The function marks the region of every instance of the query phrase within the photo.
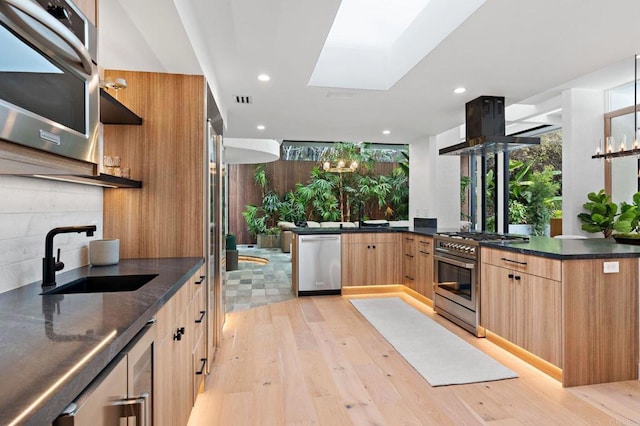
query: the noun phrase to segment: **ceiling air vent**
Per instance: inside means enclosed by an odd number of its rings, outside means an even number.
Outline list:
[[[248,96],[241,96],[235,95],[237,96],[234,96],[236,104],[251,104],[252,102],[252,97]]]

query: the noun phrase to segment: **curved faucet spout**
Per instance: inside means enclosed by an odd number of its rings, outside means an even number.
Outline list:
[[[53,240],[56,235],[63,233],[80,233],[84,232],[89,237],[93,236],[97,229],[96,225],[85,225],[83,226],[76,226],[60,227],[54,228],[48,232],[45,241],[45,256],[43,259],[43,274],[42,287],[56,286],[55,275],[56,271],[63,269],[64,265],[60,260],[59,251],[57,261],[53,255]]]

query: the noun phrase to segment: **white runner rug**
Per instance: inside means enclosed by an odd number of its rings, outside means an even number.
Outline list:
[[[397,297],[390,298],[351,299],[351,302],[356,308],[408,362],[433,386],[461,384],[499,380],[518,377],[516,373],[505,367],[489,356],[465,341]]]

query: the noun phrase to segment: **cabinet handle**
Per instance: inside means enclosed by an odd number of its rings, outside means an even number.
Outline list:
[[[202,375],[204,372],[206,366],[207,360],[206,358],[201,358],[200,360],[202,364],[200,370],[195,372],[196,375]]]
[[[426,252],[422,250],[419,250],[419,253],[426,255],[429,255],[430,253],[431,252]]]
[[[196,280],[195,285],[199,285],[203,283],[206,277],[206,275],[205,277],[204,275],[199,277],[199,281],[197,281]]]
[[[176,329],[176,333],[173,335],[173,339],[176,340],[180,341],[182,339],[182,335],[186,334],[185,333],[185,327],[180,327]]]
[[[410,258],[414,258],[414,255],[406,254],[405,252],[405,256]]]
[[[371,246],[369,245],[366,247],[369,249],[371,249]]]
[[[421,244],[430,245],[430,243],[431,242],[427,241],[420,240],[419,243]]]
[[[371,247],[374,249],[377,247],[374,245]]]
[[[406,241],[414,241],[414,238],[405,238]]]
[[[506,258],[502,257],[501,260],[504,261],[526,266],[527,264],[527,262],[524,262],[513,260]]]
[[[408,280],[414,281],[414,278],[410,276],[406,275],[405,274],[405,278],[410,279]]]
[[[517,275],[516,274],[515,279],[516,281],[520,281],[521,280],[521,276]]]
[[[511,279],[515,278],[514,277],[514,274],[510,273],[509,275],[508,273],[508,278]]]
[[[200,315],[199,319],[195,320],[195,323],[201,323],[203,320],[206,314],[206,311],[202,310],[201,312],[200,310]]]
[[[144,393],[136,398],[125,399],[117,402],[116,404],[120,406],[122,411],[121,410],[120,418],[136,417],[136,425],[143,426],[148,426],[149,424],[146,413],[147,412],[146,408],[149,395],[148,393]]]

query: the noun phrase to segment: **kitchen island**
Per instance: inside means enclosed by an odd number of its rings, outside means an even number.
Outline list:
[[[639,357],[638,295],[640,247],[602,239],[568,240],[543,237],[532,237],[526,242],[487,243],[482,245],[481,258],[481,326],[485,328],[487,337],[560,380],[564,387],[638,379]]]
[[[480,326],[488,338],[561,381],[565,387],[637,379],[639,364],[638,292],[640,247],[598,238],[582,240],[555,239],[546,237],[531,237],[528,241],[480,242],[479,284],[480,290]],[[341,233],[343,237],[343,294],[359,294],[403,291],[431,305],[433,280],[432,269],[425,269],[424,264],[433,267],[430,243],[437,232],[411,229],[366,229],[302,229],[293,231],[300,234],[327,233]],[[384,265],[387,274],[376,274],[376,265]],[[369,253],[377,251],[384,254],[384,261]],[[297,266],[293,252],[294,285]],[[420,251],[427,254],[422,260],[416,255]],[[428,271],[426,275],[417,273],[421,268]],[[357,274],[357,269],[366,270],[367,274]],[[359,280],[359,276],[367,276],[367,280]]]
[[[0,332],[0,373],[3,385],[0,389],[0,424],[28,424],[41,425],[50,424],[120,352],[203,265],[203,258],[167,258],[122,260],[117,266],[85,267],[58,274],[58,286],[83,276],[153,274],[159,275],[137,291],[106,293],[51,295],[42,297],[40,283],[36,282],[0,295],[0,322],[3,326]]]

